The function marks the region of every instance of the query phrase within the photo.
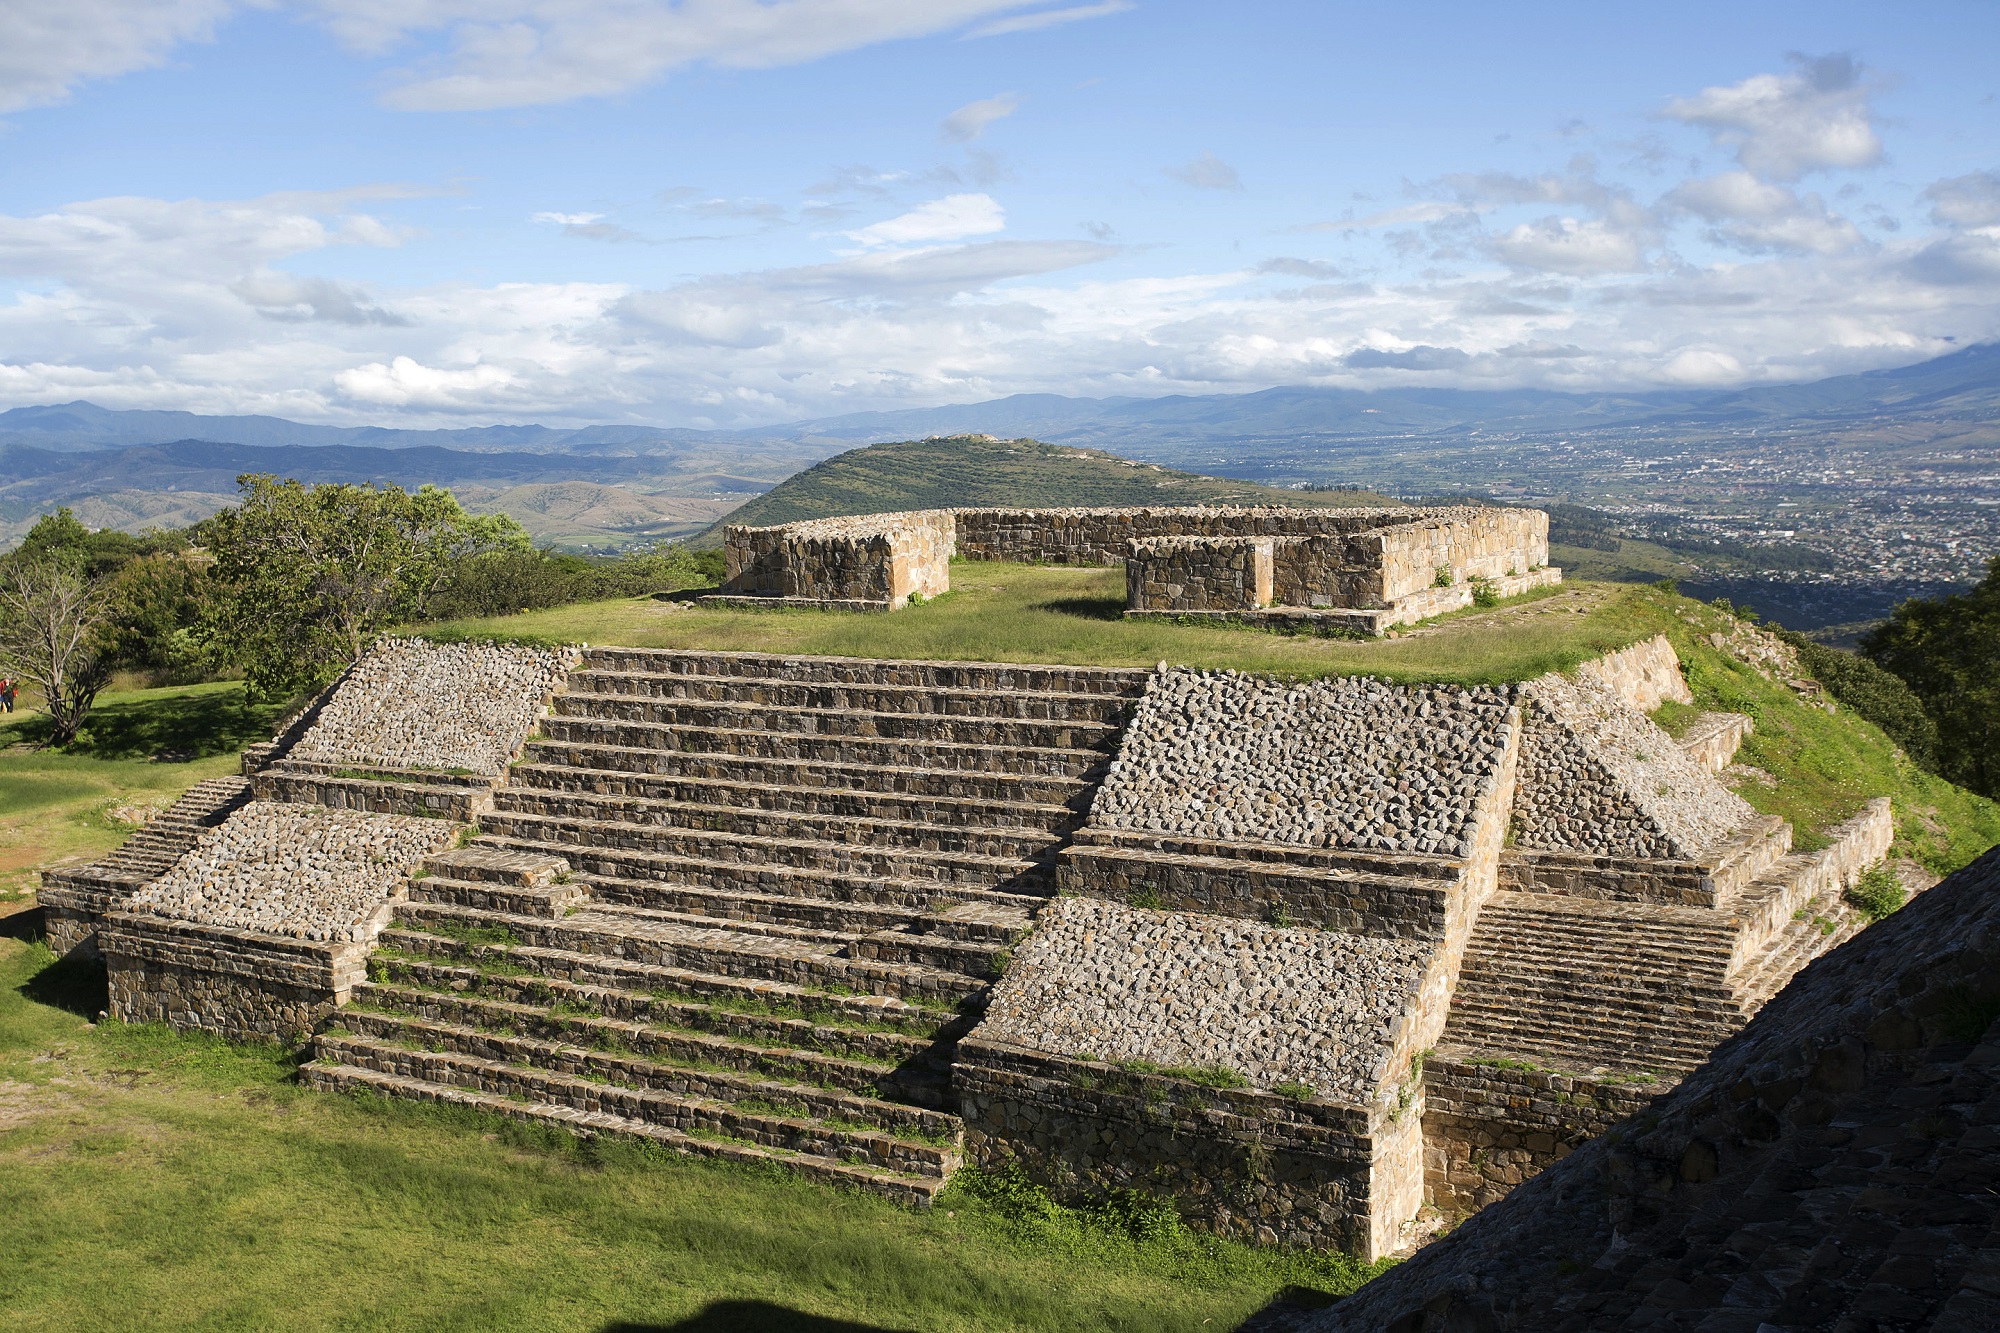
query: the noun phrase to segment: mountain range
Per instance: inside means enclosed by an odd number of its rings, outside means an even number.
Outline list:
[[[838,415],[724,432],[619,424],[563,430],[534,424],[427,430],[309,425],[266,416],[202,416],[181,412],[109,410],[84,402],[0,411],[0,445],[69,453],[189,440],[253,446],[355,447],[388,450],[430,447],[466,452],[681,458],[707,449],[757,457],[772,449],[824,456],[836,449],[811,447],[972,433],[1100,445],[1131,439],[1158,445],[1247,439],[1444,437],[1607,429],[1738,430],[1765,424],[1850,424],[1888,416],[1968,419],[2000,416],[2000,344],[1982,344],[1914,365],[1800,383],[1731,389],[1573,392],[1533,389],[1345,389],[1285,386],[1246,394],[1091,398],[1026,393],[972,404]]]

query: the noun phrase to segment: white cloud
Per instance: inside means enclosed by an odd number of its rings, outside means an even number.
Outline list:
[[[1661,368],[1662,376],[1671,382],[1700,387],[1724,386],[1741,382],[1745,377],[1743,364],[1728,351],[1711,348],[1687,348],[1673,355]]]
[[[1686,182],[1668,194],[1666,207],[1681,209],[1717,224],[1711,234],[1718,241],[1752,252],[1775,251],[1832,255],[1864,243],[1861,235],[1850,221],[1829,211],[1818,194],[1799,195],[1787,187],[1764,182],[1744,170]]]
[[[1196,188],[1222,190],[1240,190],[1244,187],[1234,167],[1209,153],[1205,153],[1183,166],[1164,168],[1164,174]]]
[[[623,92],[700,63],[732,68],[772,68],[801,64],[883,42],[940,34],[982,18],[1024,8],[1032,0],[679,0],[354,0],[311,0],[327,24],[348,46],[370,55],[388,54],[412,39],[444,39],[449,54],[412,64],[384,98],[388,105],[409,110],[482,110],[547,104]]]
[[[1044,29],[1063,24],[1118,14],[1136,8],[1135,0],[1101,0],[1097,3],[1043,11],[992,21],[975,28],[965,35],[969,38],[984,38]]]
[[[948,196],[927,202],[904,214],[845,234],[852,240],[868,246],[900,245],[924,242],[957,240],[1004,230],[1005,220],[1004,209],[993,199],[984,193],[968,193]]]
[[[1843,54],[1811,59],[1795,56],[1792,74],[1758,74],[1733,85],[1706,88],[1696,96],[1671,100],[1664,111],[1666,117],[1707,129],[1717,144],[1733,151],[1744,168],[1766,178],[1790,181],[1816,169],[1872,167],[1883,155],[1858,63]]]
[[[8,0],[0,6],[0,112],[64,101],[81,82],[158,66],[182,43],[209,39],[216,25],[238,6],[231,0]]]
[[[1565,216],[1524,223],[1486,241],[1492,254],[1513,266],[1581,276],[1635,272],[1645,266],[1645,237],[1635,230],[1604,220],[1585,220]]]
[[[1976,171],[1968,174],[1935,182],[1924,191],[1924,197],[1932,203],[1932,217],[1938,224],[1956,227],[1984,227],[2000,225],[2000,174],[1992,171]]]
[[[475,365],[460,369],[433,368],[406,356],[397,356],[389,363],[370,363],[338,373],[333,380],[340,394],[361,404],[392,407],[445,408],[468,406],[491,407],[498,396],[495,391],[512,386],[515,378],[499,366]]]
[[[964,143],[979,138],[990,124],[1014,113],[1020,104],[1014,93],[1002,93],[993,97],[977,100],[960,107],[948,115],[941,124],[941,136],[947,143]]]
[[[545,211],[532,214],[532,221],[550,223],[566,227],[589,225],[600,220],[604,215],[595,213],[566,213]]]

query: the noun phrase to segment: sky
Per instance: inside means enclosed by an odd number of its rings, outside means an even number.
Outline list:
[[[1281,385],[1600,389],[1776,383],[1914,362],[2000,336],[2000,8],[1989,0],[1635,5],[1119,0],[8,0],[0,6],[0,407],[69,401],[391,426],[623,422],[716,428],[1042,392],[1089,396],[1246,392]]]

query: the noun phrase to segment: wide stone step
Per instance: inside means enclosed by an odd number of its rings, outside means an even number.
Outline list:
[[[686,1030],[594,1012],[578,1012],[569,994],[539,993],[543,1005],[408,985],[369,982],[356,985],[353,1005],[343,1010],[340,1022],[352,1028],[345,1015],[372,1011],[597,1050],[627,1050],[650,1059],[707,1069],[722,1068],[788,1083],[835,1087],[851,1093],[908,1103],[907,1084],[920,1083],[934,1105],[948,1092],[949,1065],[933,1055],[941,1045],[948,1054],[951,1045],[904,1038],[906,1046],[889,1054],[771,1044],[759,1034]]]
[[[560,919],[584,904],[590,896],[585,885],[578,881],[533,888],[486,880],[461,880],[426,874],[415,877],[409,882],[408,898],[413,903],[441,904],[501,913]]]
[[[632,852],[740,864],[753,872],[782,867],[820,871],[840,876],[902,880],[1028,892],[1047,889],[1053,870],[1045,861],[845,844],[805,839],[764,837],[667,826],[585,821],[499,809],[481,819],[482,834],[561,849],[579,867],[606,855]]]
[[[715,890],[703,886],[593,876],[588,882],[591,900],[600,905],[619,904],[692,914],[736,922],[765,922],[861,935],[890,930],[904,930],[962,940],[1002,945],[1012,944],[1027,930],[1033,910],[1044,900],[1023,896],[1016,904],[979,902],[950,904],[935,911],[881,904]]]
[[[315,1038],[315,1055],[330,1062],[588,1111],[603,1111],[689,1133],[711,1134],[807,1155],[863,1161],[882,1169],[911,1174],[946,1174],[960,1163],[956,1134],[946,1145],[899,1137],[875,1129],[838,1127],[814,1115],[800,1096],[786,1098],[797,1111],[774,1101],[765,1106],[716,1095],[732,1082],[727,1075],[707,1075],[621,1056],[556,1047],[552,1044],[475,1036],[470,1044],[518,1051],[514,1058],[500,1059],[452,1050],[412,1049],[392,1041],[326,1034]],[[518,1057],[543,1047],[556,1068],[516,1063]],[[910,1107],[915,1115],[938,1115]]]
[[[1480,958],[1507,959],[1525,965],[1565,967],[1604,967],[1618,969],[1637,967],[1657,973],[1688,968],[1698,973],[1725,968],[1732,953],[1732,941],[1725,939],[1700,940],[1690,944],[1664,939],[1655,943],[1640,941],[1608,941],[1584,937],[1568,943],[1552,935],[1512,935],[1484,931],[1483,924],[1474,941]]]
[[[514,767],[504,797],[526,790],[629,799],[835,819],[917,823],[933,827],[1016,828],[1060,837],[1079,822],[1083,815],[1066,804],[1008,800],[997,796],[959,797],[854,789],[848,784],[786,785],[781,779],[795,776],[787,771],[767,772],[756,782],[618,772],[554,763],[531,763]],[[849,770],[856,779],[880,776],[879,770]],[[911,771],[909,777],[930,776]]]
[[[966,824],[942,825],[828,814],[802,814],[642,798],[509,787],[494,794],[495,812],[532,814],[558,820],[694,830],[760,838],[775,838],[929,852],[962,853],[988,857],[1030,859],[1048,854],[1060,840],[1059,835],[1039,830],[985,827]]]
[[[849,997],[794,995],[766,984],[751,991],[740,983],[707,977],[699,994],[659,969],[617,962],[577,968],[579,975],[601,979],[574,981],[556,973],[513,966],[497,972],[453,961],[378,952],[371,964],[384,986],[545,1011],[557,1005],[580,1021],[586,1015],[727,1038],[736,1043],[820,1052],[884,1067],[932,1066],[947,1074],[953,1034],[967,1023],[963,1016],[922,1010],[899,1003],[900,1020],[871,996],[857,1004]],[[534,951],[533,960],[549,967],[551,951]]]
[[[1152,674],[1144,669],[1086,667],[1059,665],[873,659],[696,650],[678,650],[605,647],[590,650],[582,667],[585,671],[691,675],[792,681],[1016,691],[1103,694],[1135,699],[1143,692]]]
[[[647,907],[594,902],[590,909],[592,919],[619,920],[643,927],[675,927],[704,931],[724,928],[732,932],[807,945],[832,945],[846,957],[915,965],[977,976],[992,975],[1006,946],[1001,942],[977,942],[896,927],[861,934],[799,925],[735,919]]]
[[[1496,977],[1489,974],[1461,975],[1453,1009],[1469,1013],[1486,1008],[1499,1012],[1524,1004],[1534,1009],[1544,1010],[1561,1021],[1582,1023],[1589,1019],[1618,1015],[1649,1022],[1665,1014],[1706,1015],[1718,1021],[1733,1021],[1741,1015],[1732,993],[1724,988],[1706,988],[1696,993],[1681,989],[1640,987],[1617,979],[1593,981],[1583,979],[1567,980],[1544,977]]]
[[[605,745],[851,765],[886,765],[904,768],[1002,773],[1079,779],[1099,771],[1108,758],[1099,750],[948,742],[920,737],[905,739],[841,735],[819,735],[721,727],[708,728],[558,715],[544,720],[543,735],[551,740],[570,744]]]
[[[568,675],[565,692],[578,695],[673,699],[695,702],[756,704],[770,707],[876,713],[898,713],[940,717],[984,717],[1029,720],[1068,720],[1119,723],[1130,702],[1121,695],[926,685],[791,680],[769,677],[693,675],[688,673],[585,670]]]
[[[636,919],[629,915],[583,911],[557,921],[480,912],[445,905],[411,903],[398,909],[397,926],[448,936],[455,930],[476,937],[504,932],[518,942],[535,947],[612,956],[662,967],[732,977],[761,979],[820,989],[838,986],[871,994],[917,999],[935,1007],[950,1007],[983,991],[987,978],[934,967],[850,956],[846,944],[754,935],[725,928]]]
[[[754,704],[665,699],[599,694],[569,694],[556,696],[552,712],[563,719],[596,719],[654,724],[680,729],[730,729],[824,738],[865,738],[981,746],[1103,750],[1109,748],[1121,730],[1118,724],[1092,721],[943,716],[782,708]]]
[[[410,1076],[315,1061],[300,1069],[301,1080],[307,1087],[330,1092],[361,1090],[422,1101],[462,1106],[514,1119],[558,1125],[583,1135],[607,1135],[651,1142],[690,1155],[743,1162],[775,1163],[817,1182],[865,1189],[911,1206],[926,1207],[945,1183],[943,1175],[908,1175],[816,1155],[795,1153],[699,1133],[687,1133],[641,1119],[551,1102],[515,1101],[509,1097]]]
[[[594,881],[606,878],[649,880],[735,892],[847,902],[884,904],[930,910],[962,902],[986,902],[1004,906],[1016,904],[1023,897],[1047,897],[1046,880],[1038,876],[991,888],[934,880],[916,880],[803,867],[794,867],[565,843],[543,843],[532,838],[484,834],[480,842],[529,849],[546,847],[569,854],[579,874]]]
[[[837,1120],[882,1131],[905,1131],[916,1138],[955,1142],[962,1128],[957,1116],[875,1096],[874,1080],[889,1071],[841,1064],[802,1052],[803,1060],[766,1059],[769,1069],[757,1068],[758,1053],[724,1050],[729,1044],[715,1037],[693,1043],[637,1026],[598,1021],[580,1033],[592,1045],[565,1038],[560,1031],[501,1032],[455,1017],[349,1007],[332,1019],[332,1025],[365,1042],[384,1042],[420,1051],[453,1053],[634,1088],[714,1101],[784,1103],[787,1115]],[[919,1160],[938,1156],[934,1144],[919,1148]],[[532,1023],[532,1017],[516,1015],[514,1021]],[[803,1077],[808,1068],[820,1078]]]
[[[570,868],[565,858],[486,847],[466,846],[434,854],[425,860],[424,866],[433,873],[460,881],[485,881],[526,888],[543,888],[551,886],[566,877]]]
[[[1449,1043],[1520,1056],[1541,1056],[1568,1069],[1588,1069],[1598,1065],[1642,1069],[1687,1069],[1699,1063],[1735,1029],[1728,1023],[1691,1022],[1684,1016],[1663,1016],[1654,1022],[1624,1021],[1606,1015],[1569,1022],[1515,1005],[1456,1005],[1441,1039]]]

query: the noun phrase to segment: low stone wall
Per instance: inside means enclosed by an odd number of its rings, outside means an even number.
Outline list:
[[[1482,1209],[1578,1147],[1644,1108],[1663,1088],[1645,1083],[1606,1082],[1571,1074],[1466,1060],[1448,1055],[1432,1057],[1424,1066],[1424,1181],[1427,1201],[1450,1216]]]
[[[904,606],[912,596],[936,597],[949,589],[948,563],[955,552],[956,524],[950,510],[926,510],[819,520],[762,528],[734,527],[725,528],[725,575],[722,594],[878,605],[885,609]]]
[[[1357,1251],[1370,1259],[1395,1247],[1403,1215],[1382,1200],[1409,1194],[1407,1177],[1420,1173],[1420,1104],[1391,1120],[1354,1107],[1248,1090],[1221,1089],[1098,1061],[1058,1057],[987,1039],[982,1033],[961,1042],[953,1076],[965,1122],[967,1161],[987,1167],[1015,1161],[1060,1199],[1083,1202],[1132,1188],[1170,1201],[1191,1226],[1247,1241]]]
[[[491,806],[492,793],[502,778],[471,778],[456,780],[405,770],[378,770],[366,776],[338,776],[335,770],[288,763],[281,767],[261,769],[249,780],[259,801],[306,804],[369,813],[423,817],[469,823]]]
[[[1281,506],[1163,506],[1119,508],[955,509],[958,554],[968,559],[1066,565],[1114,565],[1126,561],[1132,542],[1166,538],[1232,539],[1288,537],[1359,532],[1443,511],[1405,508],[1312,508]]]
[[[1732,763],[1743,742],[1754,730],[1754,723],[1748,715],[1726,712],[1705,712],[1699,715],[1679,739],[1680,748],[1693,761],[1715,774],[1720,774]]]
[[[1577,679],[1597,683],[1621,698],[1631,709],[1650,714],[1665,701],[1692,704],[1693,696],[1682,675],[1678,657],[1665,635],[1657,635],[1651,639],[1609,652],[1580,666],[1575,673]]]
[[[97,934],[109,970],[109,1014],[120,1021],[163,1023],[179,1029],[211,1031],[233,1040],[297,1040],[347,1000],[353,986],[365,978],[368,942],[319,942],[176,920],[138,912],[116,912],[106,917]]]

